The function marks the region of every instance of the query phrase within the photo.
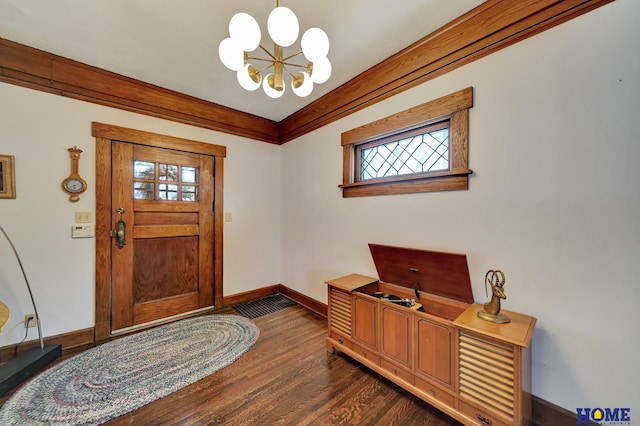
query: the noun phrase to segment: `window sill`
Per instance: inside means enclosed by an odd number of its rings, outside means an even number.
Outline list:
[[[339,185],[343,192],[343,197],[352,197],[384,195],[415,193],[468,189],[468,176],[474,172],[469,169],[462,169],[453,171],[435,172],[419,177],[396,178],[378,179]]]

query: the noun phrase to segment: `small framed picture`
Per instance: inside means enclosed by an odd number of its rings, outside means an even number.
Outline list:
[[[8,198],[12,199],[16,198],[15,183],[14,160],[14,156],[8,155],[0,155],[0,198]]]

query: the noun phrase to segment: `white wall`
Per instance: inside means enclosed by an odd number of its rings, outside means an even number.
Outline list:
[[[534,394],[574,412],[577,407],[632,407],[632,413],[639,409],[637,395],[640,382],[638,325],[639,315],[638,261],[640,253],[640,119],[640,27],[636,22],[640,14],[640,1],[619,0],[306,135],[282,146],[282,283],[326,303],[325,280],[350,273],[376,274],[367,246],[367,242],[467,253],[475,300],[485,302],[484,275],[488,269],[500,268],[507,276],[505,308],[538,317],[532,348]],[[474,86],[474,106],[470,111],[470,189],[464,191],[342,199],[340,190],[342,163],[340,133],[469,86]]]
[[[95,239],[70,239],[75,211],[91,211],[95,222],[95,140],[91,135],[91,122],[95,121],[227,146],[227,156],[224,161],[224,211],[232,213],[232,221],[224,224],[224,295],[238,293],[280,282],[280,203],[280,150],[278,146],[79,101],[11,85],[0,83],[0,154],[15,155],[17,196],[15,200],[0,200],[0,223],[13,241],[20,255],[36,300],[45,336],[57,335],[94,326],[95,262]],[[6,241],[0,236],[0,299],[11,308],[12,319],[0,335],[0,347],[20,341],[24,336],[23,316],[33,311],[19,267]],[[76,145],[83,150],[80,162],[80,173],[90,187],[78,203],[70,203],[59,184],[70,172],[69,148]],[[36,328],[29,330],[28,340],[37,338]]]

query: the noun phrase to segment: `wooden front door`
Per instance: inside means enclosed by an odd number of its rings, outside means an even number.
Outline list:
[[[168,317],[213,306],[214,257],[213,229],[214,184],[214,160],[212,156],[115,141],[112,145],[112,223],[124,225],[124,238],[114,238],[111,246],[112,274],[112,331],[142,324]]]
[[[96,139],[96,305],[94,337],[96,341],[159,323],[223,307],[222,265],[223,185],[225,147],[213,144],[94,122],[91,133]],[[124,228],[124,235],[120,238],[117,231]]]

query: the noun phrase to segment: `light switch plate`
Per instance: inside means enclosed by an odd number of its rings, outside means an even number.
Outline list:
[[[74,213],[75,219],[75,223],[91,223],[92,221],[92,216],[91,211],[77,211]]]

